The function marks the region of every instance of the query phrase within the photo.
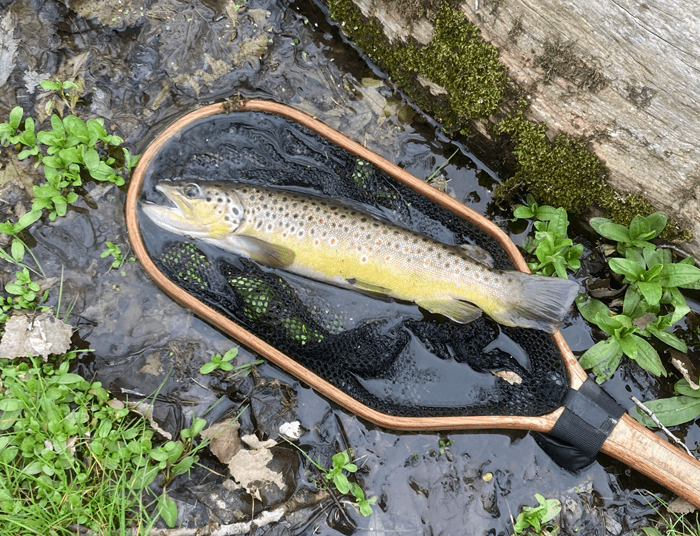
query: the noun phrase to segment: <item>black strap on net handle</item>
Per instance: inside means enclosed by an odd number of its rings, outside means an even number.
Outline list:
[[[606,439],[615,427],[625,411],[617,402],[589,377],[578,390],[569,389],[563,400],[564,411],[548,435],[535,434],[535,438],[540,446],[561,466],[572,471],[577,471],[592,463]]]

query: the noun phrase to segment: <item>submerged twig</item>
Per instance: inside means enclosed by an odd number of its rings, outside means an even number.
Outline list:
[[[629,397],[640,409],[642,411],[649,416],[658,427],[666,434],[669,439],[683,450],[689,455],[693,458],[693,456],[688,447],[667,428],[664,426],[652,411],[634,396]]]

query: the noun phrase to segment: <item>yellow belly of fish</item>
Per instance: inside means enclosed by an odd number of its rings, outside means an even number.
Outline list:
[[[498,308],[498,304],[488,293],[488,289],[476,280],[470,284],[469,277],[475,275],[467,272],[463,264],[452,269],[462,270],[461,277],[438,266],[433,262],[421,261],[390,248],[374,245],[359,244],[355,241],[337,239],[331,244],[332,239],[325,238],[325,243],[314,245],[313,241],[295,239],[281,240],[270,235],[257,234],[258,238],[292,249],[295,253],[294,263],[285,268],[289,271],[315,279],[361,290],[388,295],[396,299],[414,302],[428,309],[464,322],[466,304],[455,301],[462,300],[473,303],[488,313]],[[479,315],[477,311],[468,313],[471,319]]]

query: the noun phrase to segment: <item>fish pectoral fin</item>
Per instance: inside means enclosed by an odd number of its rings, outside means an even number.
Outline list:
[[[431,312],[445,316],[459,323],[468,323],[480,317],[483,312],[476,306],[467,302],[450,298],[442,299],[422,300],[415,303]]]
[[[375,294],[389,295],[392,294],[391,289],[375,284],[355,278],[349,278],[345,281],[351,286],[364,291]]]
[[[467,244],[459,244],[458,249],[462,254],[467,256],[470,259],[477,262],[488,265],[490,267],[494,268],[494,262],[493,258],[489,252],[485,249],[475,245]]]
[[[286,247],[273,244],[257,238],[245,236],[238,236],[234,235],[226,238],[230,250],[239,253],[246,255],[262,265],[274,268],[284,268],[294,263],[295,255],[294,251]]]

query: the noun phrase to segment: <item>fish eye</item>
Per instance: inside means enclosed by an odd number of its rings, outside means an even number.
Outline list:
[[[185,186],[183,192],[185,196],[191,199],[196,198],[199,193],[199,189],[198,185],[192,183]]]

